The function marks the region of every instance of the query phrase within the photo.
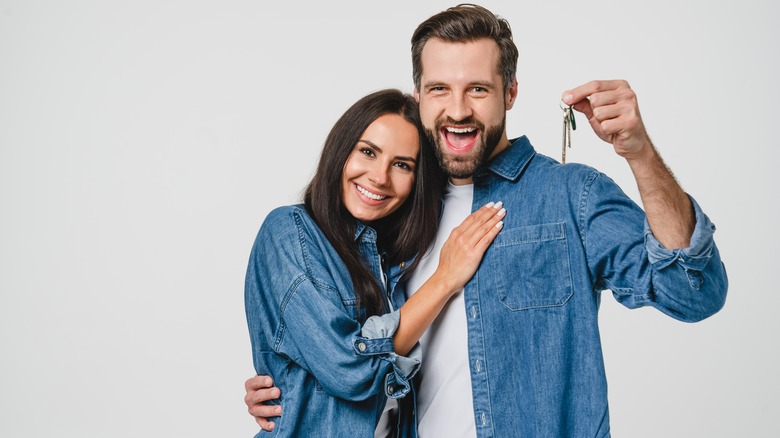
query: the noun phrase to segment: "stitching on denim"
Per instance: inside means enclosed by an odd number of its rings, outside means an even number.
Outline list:
[[[490,392],[490,379],[489,372],[490,368],[487,359],[485,342],[484,337],[485,330],[479,296],[479,291],[482,290],[479,283],[480,283],[479,269],[475,272],[477,297],[474,301],[476,302],[471,304],[479,309],[478,310],[480,329],[479,333],[483,335],[479,338],[482,355],[481,353],[484,364],[484,376],[487,405],[486,411],[490,414],[490,436],[495,436],[494,423],[492,420],[493,414]],[[471,356],[469,353],[469,367],[471,370]],[[495,192],[495,187],[490,187],[491,193]],[[478,424],[476,418],[476,411],[475,414],[475,425]],[[467,327],[468,325],[468,316],[467,318]],[[464,287],[464,295],[466,291]],[[476,430],[480,430],[478,426]]]
[[[292,213],[294,217],[298,233],[300,248],[305,267],[307,278],[311,281],[313,285],[338,293],[338,289],[331,286],[313,275],[311,267],[311,256],[308,250],[308,245],[306,245],[306,241],[302,215],[302,211],[297,210]],[[342,304],[347,305],[354,305],[356,299],[347,299],[341,298]]]
[[[310,263],[309,262],[310,257],[307,250],[307,246],[305,245],[306,239],[305,239],[302,221],[301,215],[299,211],[294,211],[292,214],[295,222],[298,234],[299,239],[299,243],[304,264],[307,274],[311,275]]]
[[[596,178],[600,176],[599,172],[594,170],[586,179],[583,184],[583,188],[580,197],[580,202],[578,214],[578,228],[581,240],[585,249],[585,257],[587,263],[587,237],[585,227],[587,209],[587,205],[589,201],[589,197],[594,181],[595,183]]]
[[[307,279],[306,275],[301,274],[293,281],[290,287],[285,294],[280,304],[280,325],[277,331],[277,334],[274,341],[274,350],[278,352],[282,343],[286,329],[286,325],[284,321],[284,318],[286,307],[300,284]]]
[[[566,240],[565,222],[555,222],[551,223],[547,223],[517,227],[505,230],[508,234],[508,236],[501,240],[497,240],[493,245],[497,247],[503,247],[524,244],[529,244],[546,242],[560,240]],[[511,240],[511,234],[524,230],[532,230],[530,229],[546,230],[551,229],[555,229],[555,233],[539,237]],[[497,238],[502,236],[500,233]]]

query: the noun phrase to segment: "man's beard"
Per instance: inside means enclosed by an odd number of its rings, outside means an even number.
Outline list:
[[[425,133],[433,147],[440,166],[448,177],[458,179],[470,178],[480,168],[484,166],[502,138],[505,126],[505,116],[500,125],[485,128],[484,124],[475,119],[470,118],[456,122],[450,119],[446,120],[438,119],[435,125],[435,132],[427,128],[424,128]],[[445,123],[450,124],[473,125],[478,127],[480,133],[477,145],[468,154],[460,155],[448,153],[443,139],[441,128]]]

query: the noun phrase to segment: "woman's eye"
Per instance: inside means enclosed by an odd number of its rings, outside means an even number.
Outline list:
[[[371,149],[367,148],[361,148],[360,151],[363,154],[370,157],[374,157],[375,155],[373,151]]]
[[[396,163],[396,166],[408,171],[412,171],[412,168],[408,163],[404,162],[400,162]]]

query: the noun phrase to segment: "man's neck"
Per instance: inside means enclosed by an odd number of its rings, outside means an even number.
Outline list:
[[[450,176],[449,181],[452,185],[457,186],[465,185],[474,183],[473,182],[473,178],[472,177],[462,178],[455,178],[451,177]]]

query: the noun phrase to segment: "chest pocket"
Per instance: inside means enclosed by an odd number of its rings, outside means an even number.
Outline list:
[[[567,244],[565,222],[525,226],[502,230],[493,242],[494,277],[497,287],[499,301],[508,308],[514,311],[563,306],[569,299],[573,292]]]

